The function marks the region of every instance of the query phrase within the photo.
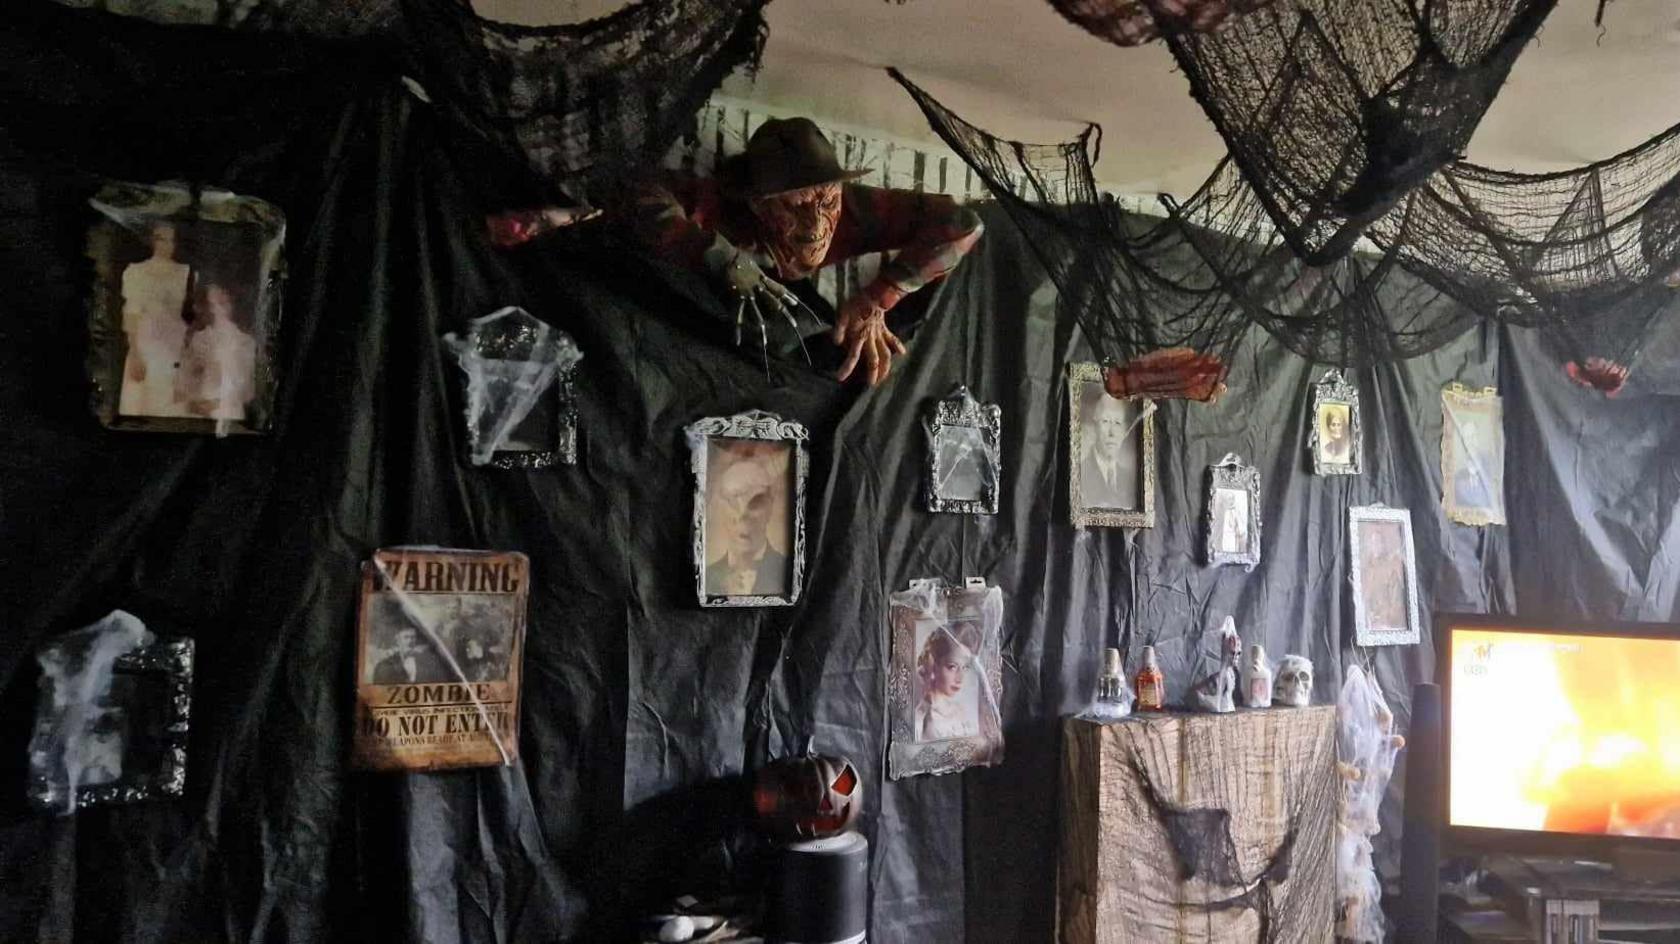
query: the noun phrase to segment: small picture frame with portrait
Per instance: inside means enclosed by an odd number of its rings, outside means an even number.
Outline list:
[[[808,471],[807,432],[803,424],[758,410],[725,417],[707,417],[684,427],[695,481],[693,521],[693,558],[699,604],[704,607],[755,607],[792,605],[797,601],[803,579],[805,543],[804,489]]]
[[[1069,440],[1069,489],[1071,522],[1077,527],[1153,527],[1155,518],[1154,401],[1140,398],[1115,398],[1104,387],[1102,367],[1094,363],[1073,363],[1068,366]]]
[[[1259,564],[1261,555],[1260,477],[1257,469],[1244,463],[1240,457],[1233,453],[1225,456],[1219,463],[1208,468],[1208,485],[1203,530],[1206,563],[1210,566],[1240,564],[1250,571]]]
[[[990,766],[1003,761],[1001,628],[1003,608],[1002,590],[974,577],[955,587],[936,579],[917,580],[890,598],[891,641],[889,683],[890,740],[888,776],[895,780],[914,775],[951,773],[973,766]]]
[[[925,486],[927,507],[930,512],[984,515],[997,514],[999,506],[1001,411],[997,405],[979,403],[963,385],[958,385],[950,396],[938,402],[928,425],[929,449]]]
[[[1309,443],[1313,474],[1322,476],[1337,475],[1360,475],[1362,468],[1362,431],[1358,388],[1348,380],[1340,370],[1331,370],[1314,386]]]

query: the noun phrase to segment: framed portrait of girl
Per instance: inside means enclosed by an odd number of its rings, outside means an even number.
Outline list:
[[[889,700],[892,734],[888,774],[893,780],[920,774],[944,774],[975,766],[988,766],[1002,762],[1000,629],[1002,616],[1002,591],[977,580],[955,588],[932,580],[913,582],[908,590],[892,595]]]

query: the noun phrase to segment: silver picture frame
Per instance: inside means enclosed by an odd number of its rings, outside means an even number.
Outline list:
[[[999,511],[1001,412],[999,405],[979,403],[964,385],[959,384],[950,395],[936,404],[928,425],[929,448],[924,488],[927,510],[934,513],[993,515]]]
[[[797,602],[804,574],[805,540],[805,488],[809,463],[807,448],[808,430],[801,423],[764,411],[755,410],[724,417],[706,417],[683,428],[691,455],[691,469],[695,479],[692,549],[698,603],[703,607],[763,607],[792,605]],[[712,564],[717,558],[709,550],[707,513],[709,469],[714,461],[714,449],[740,449],[739,444],[785,444],[788,454],[785,472],[765,473],[773,483],[786,482],[785,502],[788,530],[784,592],[720,592]],[[760,553],[773,553],[773,547]]]
[[[1504,499],[1504,446],[1502,400],[1494,387],[1473,389],[1454,382],[1442,389],[1442,429],[1441,454],[1443,511],[1452,522],[1471,526],[1505,525],[1507,520]]]
[[[120,738],[121,775],[103,783],[77,785],[69,788],[52,764],[62,762],[58,754],[37,755],[32,741],[27,796],[33,808],[61,813],[93,806],[132,803],[183,795],[185,786],[195,646],[191,637],[157,637],[149,644],[117,656],[111,668],[112,689],[101,699],[96,711],[123,717],[125,724],[116,736]],[[74,693],[60,692],[43,677],[37,708],[36,736],[63,729],[59,715],[77,706]],[[64,643],[50,643],[43,649],[64,648]],[[65,659],[80,658],[66,651]]]
[[[1239,455],[1231,453],[1207,469],[1207,490],[1202,532],[1205,560],[1208,566],[1241,564],[1250,572],[1259,564],[1261,556],[1262,520],[1260,498],[1260,477],[1257,469],[1244,463]]]
[[[1313,388],[1308,447],[1314,476],[1359,475],[1362,471],[1363,436],[1358,387],[1349,381],[1340,370],[1332,369]],[[1332,435],[1339,417],[1344,435],[1339,439]]]
[[[467,379],[464,388],[467,462],[476,466],[506,470],[542,469],[577,463],[577,415],[575,374],[582,355],[571,336],[547,324],[518,306],[508,306],[470,322],[464,333],[444,335],[444,344],[451,349]],[[541,390],[529,401],[499,402],[490,395],[495,385],[474,378],[506,377],[514,373],[541,378]],[[525,410],[513,427],[504,431],[496,426],[509,409]]]
[[[1100,390],[1103,382],[1102,366],[1094,363],[1070,363],[1067,372],[1067,384],[1069,419],[1069,442],[1068,463],[1070,519],[1075,527],[1155,527],[1155,441],[1153,420],[1156,406],[1153,401],[1138,396],[1120,400],[1137,413],[1132,420],[1138,430],[1128,436],[1128,441],[1137,443],[1136,469],[1139,480],[1140,506],[1128,508],[1103,506],[1095,495],[1087,492],[1082,481],[1088,453],[1085,431],[1087,417],[1083,415],[1086,402],[1099,402],[1091,392],[1093,384]]]
[[[888,694],[891,736],[888,757],[888,779],[897,780],[912,776],[953,773],[969,767],[994,765],[1003,762],[1001,625],[1003,609],[1002,589],[975,578],[957,587],[934,579],[913,581],[908,590],[891,595]],[[975,683],[968,690],[972,727],[960,736],[927,736],[928,730],[917,731],[918,718],[926,723],[926,715],[917,709],[930,694],[919,664],[935,633],[944,633],[954,640],[967,634],[952,627],[965,623],[968,633],[978,629],[979,640],[963,639],[972,660],[964,675]]]
[[[1357,646],[1381,646],[1415,644],[1421,640],[1419,594],[1410,510],[1379,505],[1349,507],[1349,577],[1353,598],[1355,641]],[[1394,580],[1400,580],[1401,588],[1393,587]]]

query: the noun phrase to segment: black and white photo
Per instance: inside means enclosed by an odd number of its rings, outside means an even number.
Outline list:
[[[996,404],[979,404],[964,386],[959,385],[951,395],[938,402],[929,423],[929,458],[925,488],[928,510],[934,512],[974,514],[996,514],[999,501],[1001,410]]]
[[[1443,508],[1450,520],[1463,524],[1477,526],[1506,523],[1503,495],[1504,445],[1501,399],[1493,388],[1473,390],[1455,383],[1442,390],[1442,431],[1441,454],[1443,482]]]
[[[111,428],[225,434],[266,430],[273,400],[272,348],[280,313],[284,220],[277,208],[260,200],[219,191],[191,192],[180,187],[109,183],[90,202],[97,215],[87,239],[95,276],[90,302],[91,369],[95,386],[94,409]]]
[[[1256,468],[1246,465],[1236,454],[1228,454],[1217,464],[1208,468],[1207,503],[1203,526],[1203,536],[1207,563],[1211,566],[1232,563],[1242,564],[1251,571],[1260,561],[1261,527],[1259,477]]]
[[[804,563],[803,491],[808,462],[803,425],[757,410],[731,417],[705,418],[686,427],[696,485],[694,515],[694,558],[699,599],[702,606],[755,606],[788,605],[797,600]]]
[[[1152,527],[1154,522],[1154,402],[1142,399],[1113,398],[1104,388],[1101,370],[1097,364],[1077,363],[1068,366],[1070,518],[1076,526],[1123,527]]]
[[[1408,510],[1376,505],[1349,508],[1349,553],[1350,579],[1354,602],[1356,644],[1363,646],[1412,644],[1420,641],[1419,594],[1410,514]]]

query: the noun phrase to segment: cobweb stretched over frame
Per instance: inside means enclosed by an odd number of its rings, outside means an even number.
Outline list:
[[[1459,157],[1523,48],[1534,37],[1557,0],[1280,0],[1230,19],[1217,31],[1173,29],[1180,0],[1144,0],[1191,86],[1191,92],[1226,143],[1232,159],[1286,241],[1308,264],[1324,264],[1352,252],[1363,230],[1434,172]],[[1049,0],[1057,10],[1077,23],[1089,21],[1092,7],[1126,6],[1119,0]]]
[[[1024,231],[1058,288],[1060,313],[1076,321],[1100,357],[1117,364],[1161,347],[1184,346],[1225,358],[1250,325],[1259,325],[1291,350],[1312,361],[1354,368],[1409,358],[1438,348],[1483,317],[1540,330],[1567,361],[1631,364],[1652,324],[1674,300],[1680,261],[1680,125],[1606,161],[1554,175],[1520,175],[1455,161],[1398,202],[1371,227],[1360,250],[1315,267],[1297,256],[1233,161],[1222,162],[1200,189],[1182,203],[1163,197],[1164,219],[1126,213],[1094,183],[1097,132],[1094,126],[1069,143],[1035,145],[1003,140],[970,124],[894,71],[939,134],[977,173]]]

